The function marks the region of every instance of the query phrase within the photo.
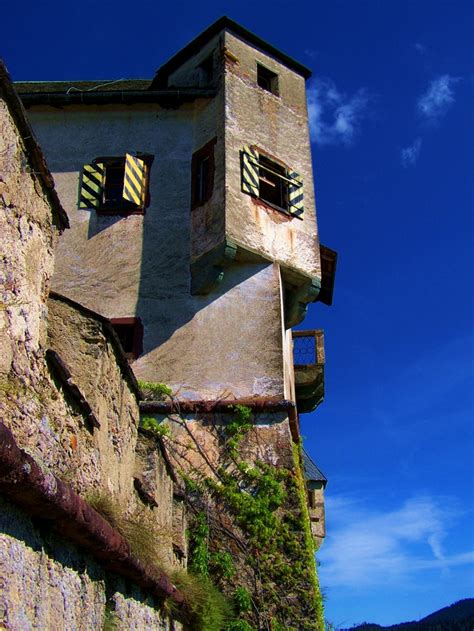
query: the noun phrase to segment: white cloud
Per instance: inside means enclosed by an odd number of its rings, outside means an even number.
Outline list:
[[[351,144],[360,130],[360,124],[366,110],[368,102],[368,96],[366,90],[362,88],[351,96],[339,92],[334,83],[328,79],[320,79],[312,81],[309,85],[307,93],[308,99],[308,111],[311,137],[314,142],[322,145]]]
[[[417,137],[413,144],[401,150],[401,162],[404,167],[414,166],[418,159],[420,153],[422,142],[421,138]]]
[[[436,123],[447,111],[455,100],[453,86],[459,79],[446,74],[433,80],[424,94],[417,100],[417,109],[420,115],[428,121]]]
[[[322,584],[329,587],[336,586],[357,587],[406,581],[410,576],[425,570],[447,571],[451,567],[474,563],[474,552],[467,552],[449,556],[445,555],[442,544],[446,535],[445,524],[450,524],[458,514],[447,502],[428,497],[419,497],[406,501],[401,507],[387,511],[367,511],[360,502],[349,499],[328,497],[326,505],[329,535],[318,555],[321,564],[320,577]]]
[[[427,51],[427,50],[425,45],[419,42],[414,43],[414,47],[419,54],[421,55],[425,55]]]

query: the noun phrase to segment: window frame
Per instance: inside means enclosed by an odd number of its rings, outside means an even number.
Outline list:
[[[150,154],[140,153],[136,152],[135,157],[143,161],[145,165],[145,192],[141,204],[137,205],[127,200],[123,199],[116,203],[108,202],[104,199],[107,188],[106,180],[107,178],[107,167],[113,166],[116,163],[121,162],[125,173],[126,154],[110,156],[112,155],[95,157],[90,164],[95,165],[102,164],[104,169],[104,179],[100,204],[94,209],[98,215],[119,215],[123,216],[134,215],[144,215],[146,208],[148,208],[151,200],[150,191],[150,178],[151,166],[154,160],[154,156]]]
[[[215,164],[214,150],[217,140],[216,136],[198,150],[193,153],[191,163],[191,210],[202,206],[212,198],[214,186]],[[204,181],[201,166],[207,162],[208,166]],[[198,187],[202,190],[198,191]],[[204,191],[202,189],[204,184]]]
[[[304,195],[303,180],[298,174],[296,179],[290,175],[295,173],[289,166],[271,154],[254,145],[247,145],[241,152],[241,183],[242,191],[250,195],[257,200],[261,204],[293,218],[297,218],[303,221],[304,207],[303,205],[301,212],[291,211],[292,204],[290,198],[290,184],[293,184],[297,189],[301,188],[302,195]],[[260,184],[263,179],[268,185],[268,179],[261,178],[260,169],[271,173],[273,177],[278,177],[280,180],[285,182],[286,194],[286,207],[275,203],[272,201],[261,196],[261,186]],[[258,189],[258,194],[253,191],[246,190],[243,176],[246,160],[258,169],[258,187],[254,185],[252,188]],[[269,165],[260,165],[261,156]],[[270,168],[272,163],[277,167],[273,170]],[[284,174],[278,172],[279,169],[284,170]],[[250,150],[250,154],[245,150]]]
[[[257,61],[257,84],[261,89],[266,91],[278,97],[280,96],[279,85],[279,75],[275,72],[263,64]],[[262,86],[262,82],[267,84]]]
[[[129,361],[132,361],[138,358],[143,352],[143,325],[140,317],[121,317],[117,318],[110,318],[109,320],[111,325],[120,342],[119,335],[114,326],[122,326],[124,325],[133,326],[132,335],[133,333],[132,350],[128,351],[123,347],[121,341],[122,350]]]

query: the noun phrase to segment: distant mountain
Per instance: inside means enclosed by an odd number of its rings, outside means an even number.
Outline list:
[[[459,601],[447,607],[441,609],[429,615],[418,621],[409,622],[388,626],[381,626],[376,624],[364,623],[360,625],[352,627],[349,631],[458,631],[474,631],[474,598]]]

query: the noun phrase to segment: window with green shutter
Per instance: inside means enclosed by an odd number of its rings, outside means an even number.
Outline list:
[[[261,200],[272,207],[302,219],[304,214],[304,198],[303,179],[297,172],[276,161],[252,146],[245,146],[241,152],[241,183],[242,191]]]

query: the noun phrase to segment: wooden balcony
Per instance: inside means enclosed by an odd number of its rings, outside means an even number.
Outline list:
[[[322,330],[311,330],[307,331],[293,331],[293,350],[295,381],[296,401],[299,414],[314,411],[323,400],[324,396],[324,367],[325,363],[324,344],[324,334]]]

